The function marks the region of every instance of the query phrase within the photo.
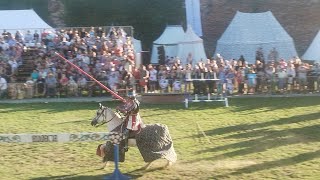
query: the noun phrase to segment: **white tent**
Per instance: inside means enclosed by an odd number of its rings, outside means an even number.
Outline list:
[[[1,33],[5,30],[13,34],[18,30],[19,30],[23,32],[29,30],[32,32],[37,29],[39,33],[45,29],[52,29],[52,27],[50,26],[39,17],[37,13],[32,9],[29,10],[0,10],[0,27]]]
[[[270,51],[275,47],[278,52],[280,58],[289,59],[297,55],[294,43],[292,38],[284,29],[276,19],[270,11],[262,13],[243,13],[238,11],[233,19],[217,43],[215,54],[219,53],[226,59],[238,59],[242,54],[248,63],[255,63],[255,56],[257,49],[261,47],[263,50],[265,59],[267,60],[267,57]]]
[[[205,52],[203,44],[203,40],[195,34],[191,26],[189,24],[188,26],[186,32],[184,35],[183,40],[179,42],[178,49],[177,57],[180,59],[182,64],[186,64],[188,63],[187,60],[189,54],[191,53],[193,61],[192,60],[192,64],[194,64],[202,60],[202,61],[206,61],[207,58]]]
[[[157,64],[159,60],[158,56],[158,52],[157,48],[160,46],[163,46],[165,51],[165,55],[171,57],[175,57],[177,54],[179,41],[180,43],[183,39],[185,33],[181,25],[173,25],[171,26],[167,26],[164,31],[158,39],[153,42],[152,52],[151,59],[151,63],[153,64]]]
[[[320,32],[319,30],[316,36],[313,40],[311,44],[310,45],[307,50],[302,57],[303,60],[313,60],[319,62],[320,62]]]

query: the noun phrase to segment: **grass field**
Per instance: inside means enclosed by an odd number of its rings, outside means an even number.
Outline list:
[[[150,105],[142,104],[141,114],[145,123],[162,123],[168,125],[179,160],[169,169],[160,169],[166,162],[160,161],[148,170],[140,170],[145,165],[137,148],[130,148],[126,156],[126,161],[120,164],[121,172],[130,176],[135,179],[235,179],[320,179],[320,97],[298,97],[294,98],[247,98],[231,99],[229,109],[218,103],[192,103],[189,109],[184,109],[183,104],[159,105]],[[96,146],[101,142],[89,142],[85,143],[54,143],[0,144],[0,179],[4,180],[23,179],[37,180],[42,179],[101,179],[112,172],[114,168],[111,164],[107,170],[101,170],[101,159],[95,155]],[[94,128],[89,123],[99,105],[96,103],[39,103],[37,104],[0,104],[0,133],[11,133],[84,132],[105,131],[105,127]],[[116,103],[104,102],[106,106],[115,107]]]

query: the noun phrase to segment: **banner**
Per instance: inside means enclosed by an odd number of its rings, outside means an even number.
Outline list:
[[[195,33],[200,37],[203,35],[202,32],[201,14],[200,13],[200,4],[199,0],[185,0],[186,11],[187,23],[189,25],[191,25]]]

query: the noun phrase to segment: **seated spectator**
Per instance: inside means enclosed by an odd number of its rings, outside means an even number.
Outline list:
[[[19,66],[16,60],[17,59],[12,58],[8,61],[8,65],[9,64],[11,68],[11,72],[14,74],[16,74],[18,69],[18,65]]]
[[[57,81],[53,73],[49,73],[47,78],[46,79],[45,84],[46,82],[46,89],[47,89],[46,93],[47,97],[52,97],[56,96],[56,93]]]
[[[80,93],[80,97],[82,95],[83,91],[88,89],[87,85],[87,81],[86,78],[84,78],[81,74],[77,81],[78,86]]]
[[[166,75],[162,75],[164,76],[161,76],[159,81],[160,91],[162,93],[167,93],[168,91],[169,80],[166,78]]]
[[[24,97],[29,98],[33,98],[34,94],[34,91],[35,83],[30,76],[25,83],[24,86],[25,84],[26,96]]]
[[[120,75],[119,71],[116,71],[115,68],[112,68],[110,73],[108,77],[108,85],[112,91],[116,92],[118,88],[120,81],[119,83]]]
[[[299,90],[302,91],[306,90],[307,86],[306,88],[307,84],[307,70],[308,70],[305,64],[303,63],[298,67],[297,72],[298,70],[298,76]]]
[[[181,90],[181,83],[179,79],[175,79],[177,80],[174,80],[173,85],[173,89],[174,93],[179,93]]]
[[[63,73],[59,81],[60,85],[60,94],[64,92],[66,95],[67,93],[67,89],[68,91],[67,87],[69,80],[66,75],[67,74]]]
[[[68,86],[67,84],[68,90],[68,96],[78,96],[78,85],[75,81],[71,75],[69,78]]]

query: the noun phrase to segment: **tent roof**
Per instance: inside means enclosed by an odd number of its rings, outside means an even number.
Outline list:
[[[169,25],[171,26],[167,26],[164,31],[158,39],[153,42],[153,44],[160,44],[158,45],[167,44],[177,44],[183,40],[183,38],[184,34],[185,34],[183,29],[181,25]]]
[[[289,35],[275,18],[272,13],[269,11],[261,13],[244,13],[237,11],[235,16],[226,30],[218,41],[225,44],[233,44],[240,43],[238,44],[248,43],[246,44],[253,43],[251,44],[262,43],[275,42],[293,40]]]
[[[320,61],[320,32],[319,30],[316,36],[313,40],[311,44],[310,45],[307,50],[302,57],[302,59],[307,60],[311,60]]]
[[[19,30],[28,29],[52,29],[52,27],[50,26],[40,18],[36,12],[32,9],[28,10],[0,10],[0,29],[13,30],[14,30],[21,29]]]
[[[218,40],[215,53],[219,53],[226,59],[238,59],[242,54],[248,63],[254,63],[256,58],[255,56],[258,48],[263,48],[263,52],[265,60],[268,61],[268,56],[273,48],[277,49],[279,58],[289,59],[297,55],[293,39],[285,30],[276,19],[270,11],[265,12],[261,13],[243,13],[238,11],[233,19],[219,40]]]
[[[191,26],[192,25],[188,25],[187,28],[187,29],[183,37],[183,41],[182,39],[181,43],[188,43],[199,42],[203,42],[203,40],[197,35],[196,35]]]

